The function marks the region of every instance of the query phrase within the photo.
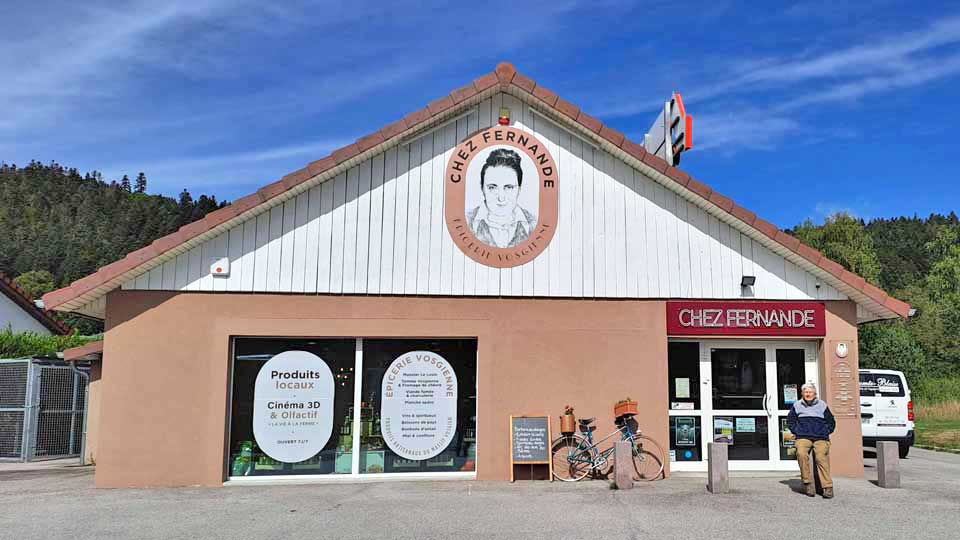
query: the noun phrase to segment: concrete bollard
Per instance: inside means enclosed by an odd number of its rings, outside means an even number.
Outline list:
[[[876,442],[878,479],[878,486],[882,488],[899,488],[901,484],[900,478],[899,461],[899,446],[897,442],[886,441]]]
[[[728,450],[728,444],[724,443],[716,443],[710,442],[708,445],[708,482],[707,487],[708,491],[715,494],[720,493],[727,493],[729,489]]]
[[[617,488],[621,490],[634,488],[633,476],[635,472],[633,462],[631,441],[619,441],[615,443],[614,452],[614,463],[615,483]]]

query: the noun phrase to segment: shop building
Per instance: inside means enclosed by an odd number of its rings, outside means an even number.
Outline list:
[[[667,471],[706,470],[706,443],[729,439],[732,470],[795,470],[780,437],[781,422],[802,383],[815,381],[839,421],[832,453],[835,475],[863,476],[857,378],[857,324],[907,315],[910,308],[568,103],[505,63],[497,69],[412,114],[44,298],[47,307],[106,320],[97,403],[96,484],[103,487],[205,485],[305,476],[320,479],[416,477],[510,479],[510,415],[544,414],[556,420],[569,403],[581,417],[596,417],[599,430],[613,429],[613,403],[628,396],[640,402],[639,427],[671,451]]]

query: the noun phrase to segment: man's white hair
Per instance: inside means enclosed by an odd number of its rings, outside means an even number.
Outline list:
[[[809,388],[810,389],[817,393],[817,389],[814,383],[810,382],[806,382],[808,383],[803,384],[801,388],[801,392],[802,392]]]

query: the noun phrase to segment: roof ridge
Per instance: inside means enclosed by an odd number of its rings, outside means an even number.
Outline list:
[[[181,228],[176,232],[156,240],[148,245],[61,289],[43,295],[46,305],[55,308],[95,289],[123,274],[204,233],[367,151],[420,128],[440,115],[463,102],[497,86],[504,91],[514,87],[542,102],[578,126],[610,144],[740,221],[901,317],[909,316],[910,306],[844,268],[821,253],[726,197],[627,138],[619,131],[610,127],[520,72],[509,62],[500,62],[494,71],[480,76],[469,84],[431,102],[424,108],[416,111],[333,152],[231,204]]]

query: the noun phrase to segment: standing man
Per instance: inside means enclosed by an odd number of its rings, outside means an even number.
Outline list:
[[[787,418],[788,429],[796,438],[795,447],[806,495],[810,497],[815,497],[815,488],[810,460],[810,451],[812,447],[823,490],[823,498],[828,499],[833,498],[833,486],[830,472],[829,453],[831,444],[829,439],[836,426],[835,418],[826,403],[818,399],[815,384],[807,383],[802,386],[802,399],[794,403]]]

